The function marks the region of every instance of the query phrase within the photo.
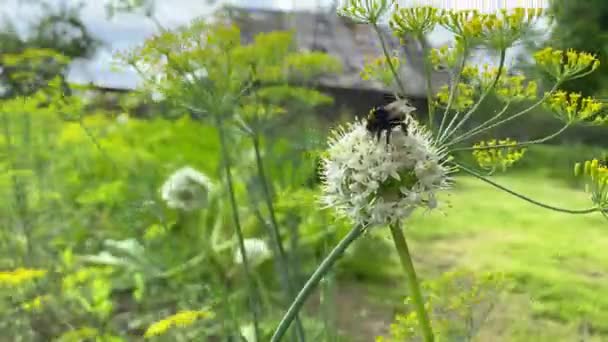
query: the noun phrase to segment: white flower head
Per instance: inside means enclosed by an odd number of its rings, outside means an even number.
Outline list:
[[[170,208],[179,209],[186,211],[191,211],[203,208],[207,204],[208,196],[212,186],[212,182],[207,176],[191,167],[184,167],[171,174],[161,187],[161,196]]]
[[[248,238],[243,241],[248,260],[250,264],[256,265],[271,257],[270,251],[265,241],[261,239],[255,238]],[[237,264],[241,264],[243,260],[240,249],[237,248],[234,253],[234,262]]]
[[[329,146],[323,161],[323,195],[320,201],[327,206],[335,208],[340,215],[348,217],[358,224],[371,226],[390,224],[409,217],[416,208],[434,209],[437,205],[436,193],[450,185],[449,174],[452,170],[445,165],[445,151],[437,147],[430,133],[417,123],[411,116],[406,116],[407,133],[398,126],[390,132],[390,142],[387,146],[385,138],[378,139],[366,129],[366,121],[358,120],[334,131],[329,140]]]

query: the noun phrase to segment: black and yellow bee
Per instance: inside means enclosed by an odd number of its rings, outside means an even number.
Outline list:
[[[413,112],[416,108],[410,105],[410,103],[406,100],[397,100],[387,105],[374,107],[370,112],[367,118],[366,128],[370,133],[375,135],[378,141],[379,141],[384,130],[386,133],[386,140],[387,146],[390,142],[390,137],[392,130],[396,127],[400,127],[407,134],[408,125],[407,124],[406,116]]]

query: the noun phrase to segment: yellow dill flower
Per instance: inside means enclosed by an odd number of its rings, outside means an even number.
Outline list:
[[[42,277],[46,274],[47,270],[37,269],[18,268],[11,271],[0,271],[0,285],[13,286],[17,286],[23,283]]]
[[[560,90],[556,92],[549,97],[548,101],[544,103],[544,106],[553,112],[561,119],[569,123],[587,122],[593,125],[599,125],[608,120],[608,114],[602,114],[603,104],[599,101],[590,97],[583,98],[580,93],[569,93]]]
[[[595,159],[586,161],[583,163],[577,163],[575,166],[575,176],[582,176],[585,180],[585,188],[586,192],[590,193],[592,202],[602,209],[602,213],[608,218],[608,157],[606,157],[602,160]]]
[[[459,38],[466,40],[469,40],[477,38],[482,34],[485,17],[476,10],[464,10],[456,11],[445,11],[440,17],[438,21],[443,27],[452,32]]]
[[[504,101],[514,101],[516,102],[531,99],[535,99],[537,96],[537,83],[533,81],[524,84],[525,76],[521,75],[515,75],[513,76],[505,76],[500,79],[496,88],[496,92],[499,98]]]
[[[453,48],[449,48],[448,45],[444,45],[439,48],[434,48],[430,50],[430,54],[429,56],[431,63],[436,70],[439,70],[441,67],[445,67],[449,69],[452,69],[456,67],[461,57],[464,52],[462,44],[458,44]]]
[[[502,140],[493,139],[488,141],[482,141],[474,145],[473,157],[474,157],[480,167],[493,172],[500,168],[503,172],[504,171],[522,158],[527,150],[517,147],[517,142],[509,138]]]
[[[470,107],[474,104],[475,91],[474,87],[466,83],[460,82],[457,86],[452,103],[451,108],[457,111],[463,111]],[[451,89],[446,84],[439,89],[439,91],[436,96],[437,98],[437,104],[443,106],[443,107],[447,106]]]
[[[551,46],[535,52],[534,57],[536,64],[556,79],[564,81],[570,79],[582,77],[596,70],[600,64],[599,59],[595,56],[586,52],[580,52],[570,49],[566,51],[553,49]]]
[[[386,57],[382,56],[371,60],[366,63],[360,75],[363,80],[375,80],[379,81],[388,86],[393,85],[394,77],[392,71],[390,68],[389,61]],[[394,68],[398,70],[400,65],[400,61],[398,57],[393,56],[389,59]]]
[[[390,27],[398,34],[402,36],[403,35],[411,34],[415,36],[423,35],[432,31],[441,18],[442,12],[437,8],[430,6],[421,6],[419,7],[415,7],[397,8],[394,12],[390,21]]]
[[[186,327],[192,325],[196,321],[200,319],[206,319],[214,317],[214,313],[210,311],[203,310],[199,311],[188,310],[184,311],[181,311],[173,315],[167,317],[150,325],[146,331],[144,335],[145,338],[150,338],[155,336],[159,336],[164,334],[170,329],[176,327]]]

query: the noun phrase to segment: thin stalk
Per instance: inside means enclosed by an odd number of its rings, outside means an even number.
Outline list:
[[[220,148],[222,156],[224,171],[226,179],[229,195],[236,235],[238,240],[239,250],[241,254],[243,267],[247,285],[249,292],[249,299],[256,341],[260,341],[259,319],[258,314],[257,299],[255,285],[253,282],[253,278],[244,244],[244,238],[241,227],[240,221],[231,172],[231,161],[226,146],[227,145],[221,114],[216,116],[216,122],[218,130],[220,142]]]
[[[390,227],[391,234],[402,265],[406,274],[408,286],[414,305],[417,315],[418,320],[421,326],[425,342],[434,342],[434,337],[431,325],[419,284],[412,260],[406,240],[402,232],[399,224],[391,224]]]
[[[335,328],[335,312],[334,308],[335,306],[334,301],[335,279],[334,272],[328,272],[328,273],[321,282],[320,304],[323,315],[323,321],[325,340],[327,342],[335,342],[337,339]],[[325,250],[329,249],[329,235],[325,242]],[[333,234],[331,234],[332,238]]]
[[[450,132],[446,132],[444,139],[448,138],[458,130],[472,115],[479,107],[485,99],[495,87],[499,80],[501,76],[505,60],[506,52],[504,48],[500,52],[500,56],[498,70],[496,75],[492,82],[484,92],[479,99],[471,109],[467,113],[463,118]]]
[[[601,208],[595,207],[586,209],[578,210],[574,210],[561,208],[553,206],[537,201],[526,196],[516,192],[508,188],[490,180],[478,173],[473,170],[466,167],[459,163],[451,162],[460,169],[473,176],[493,186],[510,194],[528,202],[546,209],[559,212],[571,214],[588,214],[596,212],[601,210]]]
[[[447,134],[456,122],[459,117],[461,113],[461,111],[457,111],[450,121],[450,122],[442,134],[440,135],[438,140],[440,143],[447,139]]]
[[[507,102],[503,108],[499,111],[491,118],[481,124],[475,128],[453,139],[452,142],[455,143],[461,141],[470,137],[474,135],[479,131],[483,129],[488,125],[499,119],[502,115],[504,115],[510,106],[511,102]]]
[[[428,57],[429,49],[426,43],[425,37],[421,34],[418,38],[422,48],[423,55],[424,69],[426,84],[426,94],[428,106],[429,128],[432,131],[434,124],[434,110],[435,110],[432,99],[433,98],[432,89],[432,68],[430,61]]]
[[[260,139],[257,134],[253,134],[252,139],[255,153],[257,169],[263,192],[264,199],[270,216],[271,226],[269,231],[277,254],[277,258],[280,270],[280,278],[286,295],[286,299],[288,303],[294,298],[294,289],[289,270],[287,253],[285,251],[280,234],[279,227],[267,178],[260,150]],[[305,335],[303,326],[297,315],[295,319],[296,329],[296,334],[298,341],[305,341]]]
[[[456,76],[451,86],[450,93],[448,98],[448,102],[445,109],[438,132],[438,136],[442,137],[444,127],[446,122],[446,119],[453,104],[454,99],[456,91],[462,75],[462,70],[464,69],[466,62],[467,47],[465,46],[463,49],[463,53],[461,62],[458,67],[456,71]]]
[[[470,135],[469,137],[476,135],[489,130],[512,120],[521,116],[531,111],[543,103],[558,87],[562,83],[558,82],[554,86],[550,91],[545,94],[542,98],[531,106],[511,116],[493,124],[480,130],[475,133]],[[448,146],[456,143],[455,140],[447,143]]]
[[[364,227],[360,226],[356,226],[338,243],[330,253],[317,268],[300,291],[277,327],[270,341],[271,342],[280,342],[287,330],[299,311],[300,311],[306,300],[312,293],[318,283],[332,267],[335,263],[343,254],[346,250],[355,240],[361,236],[364,231]]]
[[[372,24],[373,27],[379,38],[383,52],[385,56],[387,62],[400,91],[401,91],[402,96],[405,96],[406,94],[405,88],[398,73],[396,68],[392,62],[391,55],[389,54],[386,42],[381,30],[377,24]]]
[[[562,133],[572,125],[568,123],[557,131],[545,137],[533,140],[521,142],[515,144],[509,145],[504,144],[502,145],[489,146],[475,147],[467,147],[450,149],[450,152],[460,151],[475,150],[483,150],[499,148],[509,148],[522,147],[546,142],[556,137]]]

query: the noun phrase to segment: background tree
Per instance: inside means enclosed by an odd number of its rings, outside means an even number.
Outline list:
[[[600,69],[592,75],[583,79],[574,80],[565,86],[570,90],[591,94],[601,92],[608,86],[608,80],[606,76],[608,71],[608,59],[606,54],[608,50],[608,2],[601,0],[578,1],[562,0],[553,0],[549,10],[553,20],[553,26],[549,43],[557,48],[566,49],[571,48],[596,54],[599,58],[601,63]]]
[[[44,1],[31,1],[30,3],[39,9],[42,15],[28,25],[25,36],[18,33],[13,22],[5,12],[4,25],[0,29],[0,59],[0,97],[8,98],[20,95],[30,95],[45,85],[56,76],[64,77],[69,64],[66,60],[90,57],[99,46],[100,42],[91,35],[80,16],[84,3],[69,4],[65,2],[59,7],[53,6],[49,3]],[[10,55],[22,53],[27,50],[31,51],[27,54],[30,58],[16,60]],[[63,81],[65,90],[68,90],[67,83]],[[27,78],[27,82],[22,82],[24,77]],[[50,52],[51,48],[55,52]]]

